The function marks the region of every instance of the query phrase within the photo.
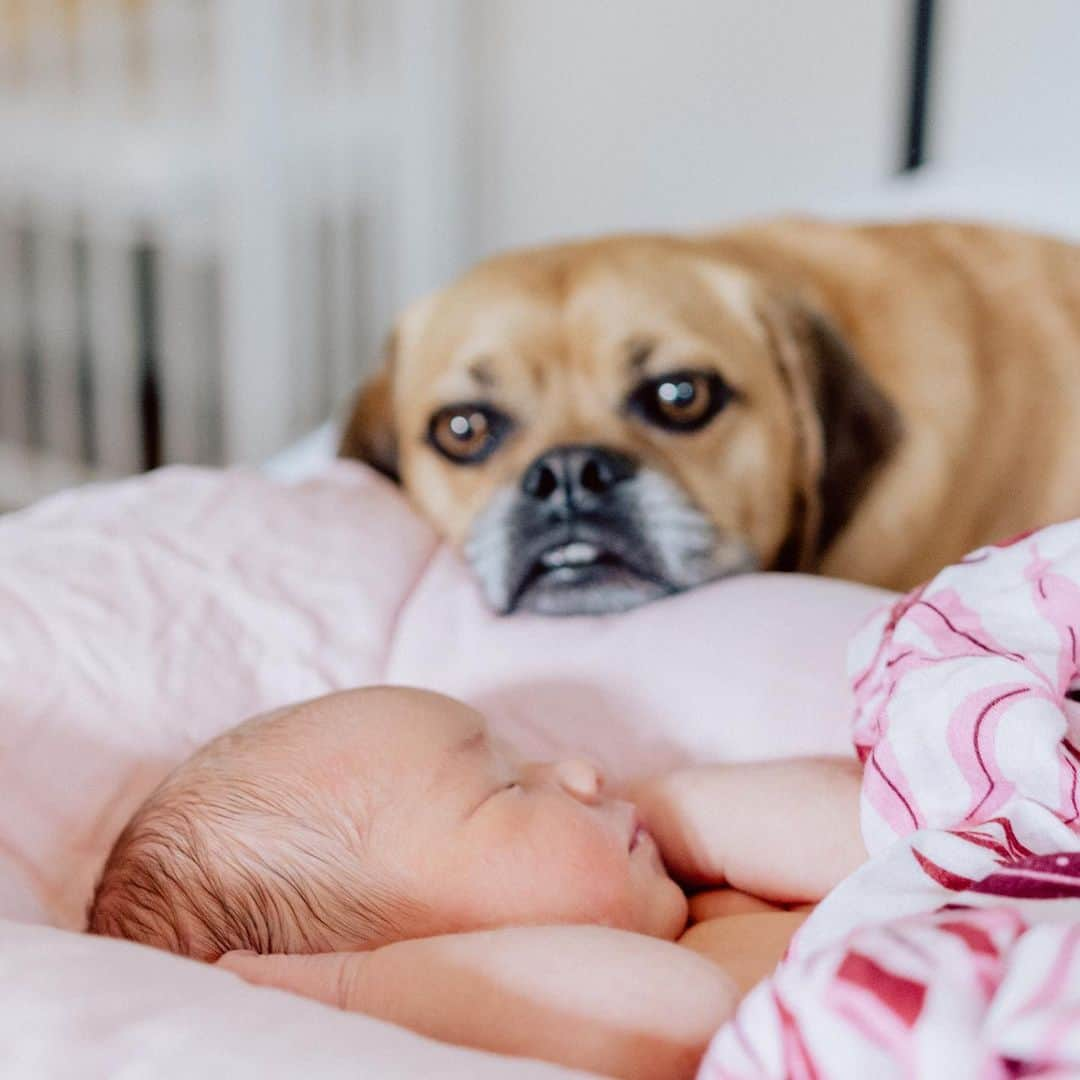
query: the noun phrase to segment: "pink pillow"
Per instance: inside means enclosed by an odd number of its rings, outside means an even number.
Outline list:
[[[162,775],[198,745],[252,712],[337,688],[379,681],[405,682],[449,691],[487,710],[495,726],[533,753],[584,750],[624,777],[681,761],[849,751],[844,649],[849,634],[884,597],[874,590],[813,578],[762,576],[729,580],[619,617],[551,620],[520,616],[499,620],[486,611],[465,569],[390,485],[362,467],[341,462],[314,480],[289,488],[247,470],[219,473],[174,469],[114,486],[71,492],[0,523],[0,1072],[14,1076],[80,1075],[245,1076],[282,1080],[299,1075],[571,1078],[569,1071],[437,1045],[390,1026],[243,984],[230,974],[141,947],[77,935],[95,876],[118,830]]]
[[[133,809],[165,772],[201,743],[255,711],[337,688],[386,681],[437,688],[480,706],[498,729],[534,754],[583,751],[623,777],[687,761],[850,751],[843,648],[849,635],[886,595],[865,587],[808,577],[761,575],[731,579],[615,617],[496,617],[486,610],[466,570],[393,487],[362,466],[340,462],[312,481],[286,487],[252,471],[167,470],[128,482],[64,494],[0,524],[0,915],[77,928],[103,855]]]

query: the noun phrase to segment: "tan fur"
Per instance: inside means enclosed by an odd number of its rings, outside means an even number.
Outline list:
[[[554,445],[585,440],[625,451],[676,479],[723,532],[748,538],[764,566],[773,565],[794,536],[795,566],[895,588],[909,587],[977,545],[1080,513],[1080,249],[1051,239],[997,228],[941,223],[856,226],[787,219],[714,235],[617,237],[510,254],[485,262],[412,311],[391,372],[375,388],[393,401],[389,412],[362,393],[345,437],[345,452],[365,458],[364,446],[396,444],[401,481],[417,504],[453,541],[460,543],[495,489],[515,481],[538,454]],[[835,394],[839,369],[871,403],[860,423],[883,430],[897,419],[899,439],[885,463],[862,478],[868,485],[823,553],[814,543],[839,484],[821,486],[828,432],[821,429],[820,397],[826,380]],[[693,435],[664,433],[624,414],[622,405],[634,382],[626,364],[626,342],[646,338],[657,343],[646,369],[652,375],[681,366],[715,368],[741,395],[708,426]],[[483,394],[518,419],[518,429],[504,447],[481,466],[462,468],[444,461],[423,443],[428,418],[440,405],[481,395],[468,369],[479,364],[495,381]],[[826,379],[817,350],[823,335],[851,354]],[[858,446],[848,445],[844,461],[857,463]]]

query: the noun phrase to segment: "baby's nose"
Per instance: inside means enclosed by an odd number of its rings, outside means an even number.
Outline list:
[[[554,766],[556,777],[560,785],[570,794],[584,803],[593,804],[601,801],[604,782],[603,774],[599,767],[593,763],[582,759],[568,759],[559,762]]]

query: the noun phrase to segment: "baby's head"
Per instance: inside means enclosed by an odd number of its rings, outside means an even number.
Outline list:
[[[639,827],[633,805],[606,796],[599,770],[586,762],[527,763],[489,737],[482,715],[460,703],[433,693],[397,688],[374,688],[334,694],[247,721],[202,749],[154,792],[125,829],[108,860],[90,910],[89,929],[211,961],[232,948],[269,952],[319,952],[371,948],[400,939],[514,924],[601,923],[670,939],[682,929],[687,911],[683,894],[665,871],[652,838]]]

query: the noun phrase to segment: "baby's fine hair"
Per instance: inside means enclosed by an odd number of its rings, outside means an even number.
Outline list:
[[[89,933],[131,940],[211,963],[230,950],[307,953],[373,946],[400,938],[400,917],[409,906],[385,884],[365,853],[366,823],[358,807],[345,807],[331,799],[315,778],[287,767],[290,760],[303,760],[305,741],[313,723],[289,709],[250,720],[206,745],[155,789],[122,832],[108,858],[88,911]]]

